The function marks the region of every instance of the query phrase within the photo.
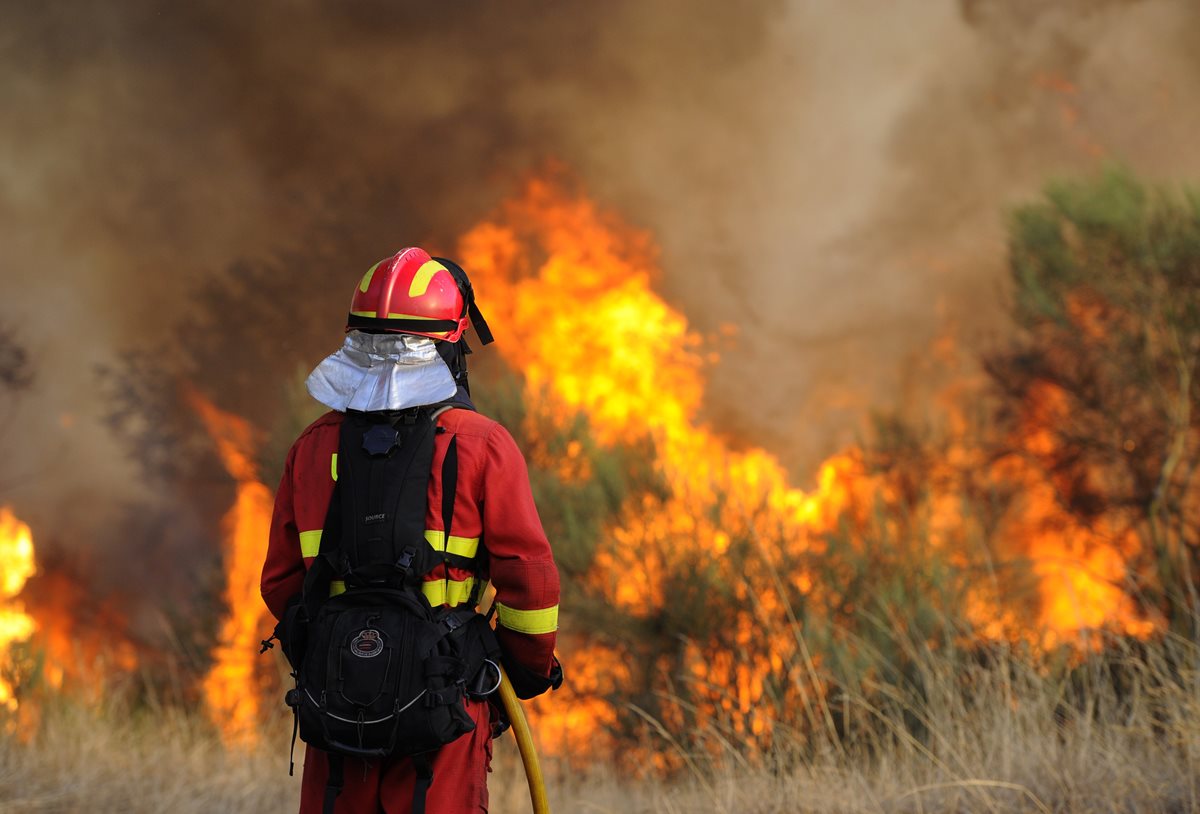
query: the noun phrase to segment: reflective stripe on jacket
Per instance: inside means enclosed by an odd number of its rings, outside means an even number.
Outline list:
[[[498,423],[467,409],[446,410],[435,420],[444,431],[436,434],[432,472],[429,484],[425,539],[431,547],[471,558],[482,547],[486,572],[496,589],[498,639],[509,657],[541,675],[549,675],[557,631],[559,576],[531,494],[525,461],[509,433]],[[313,423],[301,434],[289,452],[275,500],[268,550],[262,573],[261,591],[268,608],[279,619],[289,600],[300,592],[305,572],[316,556],[337,472],[336,460],[342,414],[330,411]],[[468,600],[477,574],[440,564],[427,577],[422,590],[432,605],[456,605]],[[457,437],[458,477],[450,539],[446,540],[441,516],[442,496],[440,473],[450,438]]]

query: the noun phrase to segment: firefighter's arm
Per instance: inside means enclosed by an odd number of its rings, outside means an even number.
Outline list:
[[[531,697],[561,683],[561,670],[554,655],[558,617],[560,583],[552,553],[533,500],[525,461],[509,433],[497,424],[487,438],[487,453],[483,481],[483,537],[488,552],[490,577],[495,588],[496,630],[513,686],[521,697]]]
[[[301,592],[305,574],[305,569],[294,511],[294,496],[293,473],[295,450],[294,446],[286,459],[283,475],[276,495],[268,542],[268,548],[262,571],[260,586],[262,596],[267,606],[276,619],[281,619],[289,601]]]

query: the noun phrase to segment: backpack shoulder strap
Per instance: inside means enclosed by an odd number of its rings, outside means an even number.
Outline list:
[[[450,551],[450,539],[453,529],[453,516],[456,497],[458,476],[458,450],[456,436],[452,435],[448,444],[442,466],[441,475],[442,502],[441,509],[443,525],[442,549],[439,553],[443,564],[464,570],[477,571],[477,557],[467,557]]]
[[[327,510],[317,555],[305,575],[302,591],[302,601],[306,609],[308,619],[315,619],[318,607],[329,597],[331,584],[340,569],[339,560],[341,556],[340,538],[341,534],[341,477],[335,479]],[[338,464],[340,469],[342,456],[339,455]]]
[[[457,485],[458,464],[457,445],[456,435],[452,435],[448,444],[442,468],[441,482],[442,492],[442,515],[445,539],[448,547],[449,538],[451,533],[453,514]]]
[[[334,566],[348,587],[365,585],[414,586],[436,563],[425,537],[428,486],[433,465],[435,428],[428,406],[395,413],[347,413],[340,438],[338,465],[341,514],[337,525],[340,535]]]

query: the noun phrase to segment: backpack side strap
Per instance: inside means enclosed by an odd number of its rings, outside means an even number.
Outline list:
[[[327,753],[328,766],[329,770],[323,806],[323,814],[334,814],[336,801],[342,790],[344,783],[344,759],[342,755],[334,753]]]
[[[412,760],[416,775],[413,800],[411,810],[412,814],[425,814],[427,794],[432,782],[433,774],[432,758],[434,753],[426,752],[413,755]]]

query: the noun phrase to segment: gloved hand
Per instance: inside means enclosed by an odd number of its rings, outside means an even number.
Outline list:
[[[515,659],[505,656],[504,661],[504,666],[517,697],[525,700],[538,696],[549,690],[557,690],[563,682],[563,670],[557,656],[552,656],[552,662],[549,676],[543,676],[523,665]]]

